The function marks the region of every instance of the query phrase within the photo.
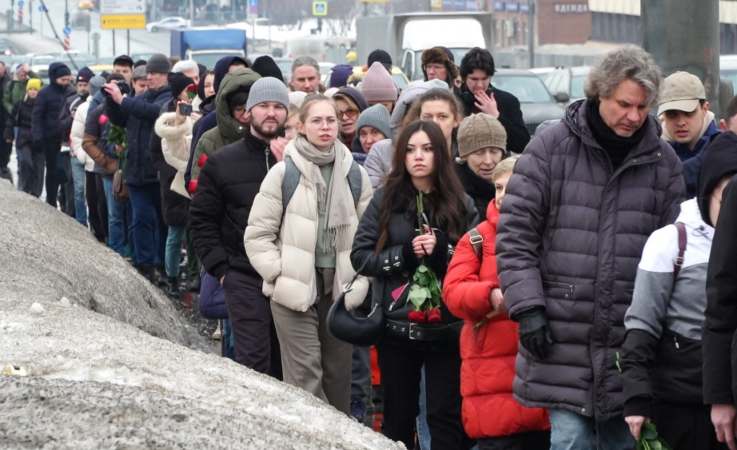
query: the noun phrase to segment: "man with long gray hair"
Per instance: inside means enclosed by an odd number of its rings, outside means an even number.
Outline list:
[[[674,221],[684,190],[681,163],[671,147],[659,138],[660,129],[655,119],[648,114],[657,99],[662,74],[650,55],[638,47],[629,46],[610,52],[590,74],[586,84],[586,98],[570,105],[563,121],[544,130],[531,141],[517,163],[509,183],[501,212],[496,251],[505,303],[511,317],[519,323],[520,344],[514,383],[514,395],[526,406],[548,408],[551,424],[551,450],[580,449],[623,450],[635,447],[624,418],[620,353],[624,335],[623,318],[631,299],[637,265],[646,240],[653,231]]]

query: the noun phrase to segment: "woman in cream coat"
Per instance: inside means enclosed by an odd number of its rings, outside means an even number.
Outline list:
[[[360,218],[372,198],[372,189],[367,175],[361,167],[361,194],[355,202],[347,176],[354,162],[350,150],[337,140],[339,123],[334,104],[327,97],[316,95],[305,100],[300,110],[299,134],[285,148],[285,158],[290,158],[299,172],[299,184],[284,209],[282,195],[282,185],[286,170],[285,162],[280,162],[269,171],[253,204],[245,234],[245,246],[250,262],[263,278],[263,292],[271,301],[272,314],[280,344],[284,381],[303,388],[347,414],[350,412],[351,346],[329,334],[326,323],[328,309],[355,274],[349,258],[353,239]],[[362,303],[368,291],[368,280],[362,277],[355,282],[352,290],[346,297],[346,306],[350,309]]]

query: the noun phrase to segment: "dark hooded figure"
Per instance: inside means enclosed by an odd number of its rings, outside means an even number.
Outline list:
[[[54,62],[49,67],[49,73],[50,84],[41,89],[37,97],[32,116],[32,132],[33,148],[38,149],[44,153],[46,166],[46,202],[54,207],[57,207],[57,196],[60,177],[58,173],[57,158],[60,151],[64,131],[59,119],[67,97],[74,94],[74,90],[70,88],[71,76],[71,71],[64,63]]]
[[[193,132],[192,141],[190,149],[190,156],[187,168],[185,172],[185,182],[189,183],[191,176],[192,159],[197,144],[201,136],[207,131],[217,126],[216,112],[213,110],[196,122]],[[237,67],[248,67],[248,63],[242,57],[234,56],[227,56],[219,59],[214,68],[214,87],[216,95],[223,79],[229,72]]]

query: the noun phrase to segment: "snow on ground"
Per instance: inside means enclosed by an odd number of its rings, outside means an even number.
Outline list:
[[[229,449],[233,448],[320,449],[394,449],[404,448],[351,419],[306,392],[264,376],[218,356],[187,348],[182,343],[198,348],[202,343],[158,290],[136,274],[129,264],[92,239],[88,232],[66,216],[34,198],[18,192],[0,182],[0,223],[4,224],[0,239],[0,411],[0,447],[18,449],[119,449]]]

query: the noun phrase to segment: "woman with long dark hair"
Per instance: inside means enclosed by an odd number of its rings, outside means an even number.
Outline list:
[[[415,121],[406,126],[397,139],[392,169],[383,188],[375,193],[358,227],[351,255],[352,264],[364,275],[374,277],[372,290],[373,300],[383,306],[387,323],[384,335],[378,347],[384,394],[384,434],[413,448],[421,368],[425,366],[428,404],[428,420],[434,449],[463,448],[466,441],[460,419],[460,361],[458,340],[461,322],[450,314],[440,299],[440,281],[444,276],[453,247],[466,230],[477,223],[478,217],[472,201],[464,192],[447,148],[447,141],[439,126],[430,121]]]

